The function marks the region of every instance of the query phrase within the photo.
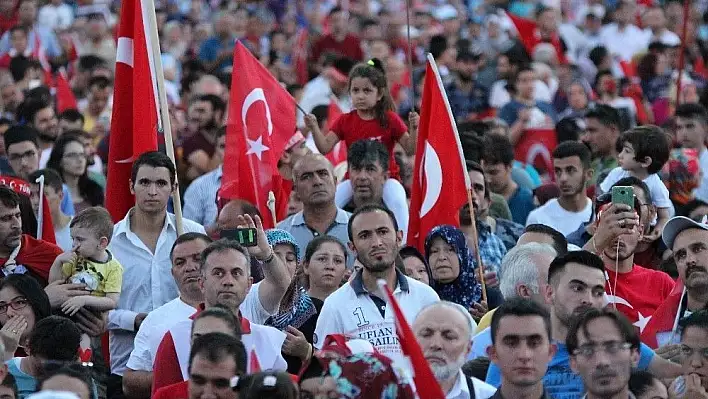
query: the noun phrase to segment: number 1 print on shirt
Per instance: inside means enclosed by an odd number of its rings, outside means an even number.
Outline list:
[[[361,327],[369,324],[369,321],[367,321],[364,315],[363,311],[361,307],[357,307],[354,311],[353,313],[358,319],[357,327]]]

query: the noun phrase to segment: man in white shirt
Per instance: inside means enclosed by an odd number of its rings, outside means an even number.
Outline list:
[[[223,173],[223,160],[225,148],[226,134],[226,129],[222,128],[217,131],[215,149],[213,158],[220,160],[219,166],[215,169],[196,178],[187,188],[184,195],[184,204],[183,215],[208,228],[214,225],[216,221],[218,212],[216,201],[217,192],[221,185],[221,181]]]
[[[654,6],[647,9],[642,16],[643,25],[647,27],[644,31],[648,38],[646,43],[650,44],[655,42],[659,42],[670,47],[679,46],[681,41],[679,36],[666,28],[667,20],[662,7]]]
[[[171,275],[170,251],[177,237],[176,220],[174,214],[167,213],[167,205],[170,195],[177,189],[175,166],[167,155],[159,152],[150,152],[142,154],[133,164],[130,183],[131,191],[135,196],[135,205],[126,215],[124,219],[116,224],[110,246],[110,250],[123,267],[123,283],[117,309],[109,312],[108,321],[111,374],[107,380],[108,397],[115,395],[122,395],[122,376],[126,368],[126,363],[132,350],[136,333],[149,312],[178,297],[179,293],[175,282]],[[183,219],[183,231],[204,233],[204,227],[190,220]]]
[[[635,20],[636,12],[636,0],[622,0],[618,2],[617,7],[613,15],[615,22],[607,25],[601,32],[601,37],[603,44],[618,61],[630,61],[635,54],[646,50],[648,45],[647,36],[636,26],[631,22]]]
[[[532,211],[527,218],[526,225],[535,224],[544,224],[554,228],[566,236],[575,231],[581,224],[589,220],[592,212],[592,201],[586,196],[586,183],[591,180],[593,173],[591,166],[591,155],[587,146],[579,142],[567,141],[558,145],[553,152],[553,160],[555,177],[561,192],[560,198],[550,200],[542,206]]]
[[[705,144],[708,139],[708,112],[701,104],[681,104],[676,108],[675,115],[675,130],[676,137],[682,148],[698,150],[700,170],[703,171],[699,185],[694,191],[695,198],[708,203],[708,151]]]
[[[130,355],[123,378],[123,389],[126,396],[137,398],[149,398],[152,384],[152,370],[154,359],[154,349],[171,326],[180,321],[186,320],[197,311],[198,306],[203,302],[203,296],[199,286],[200,274],[199,263],[202,251],[212,242],[212,238],[200,233],[187,233],[179,236],[172,247],[170,254],[172,266],[171,271],[179,290],[179,296],[171,301],[150,312],[143,322],[135,338],[133,350]]]
[[[363,267],[350,282],[341,287],[326,299],[316,325],[313,343],[316,348],[321,349],[327,335],[340,334],[369,341],[379,352],[388,357],[398,366],[405,369],[411,368],[404,359],[397,337],[393,311],[379,291],[377,280],[384,279],[401,305],[404,315],[409,322],[413,320],[421,309],[428,304],[439,301],[438,295],[429,286],[407,277],[395,268],[395,262],[402,237],[391,212],[379,205],[365,205],[357,210],[348,221],[349,245]]]
[[[468,311],[463,307],[452,302],[442,301],[423,307],[413,323],[412,329],[430,366],[435,377],[446,395],[446,399],[486,399],[492,397],[496,390],[493,386],[487,384],[473,377],[468,377],[462,372],[462,368],[470,352],[475,324]]]
[[[274,328],[250,322],[243,306],[248,299],[248,293],[252,286],[252,279],[250,275],[250,261],[251,255],[271,267],[282,263],[269,244],[261,225],[259,226],[258,238],[259,246],[244,248],[233,240],[223,239],[212,243],[203,251],[200,262],[202,291],[204,296],[204,305],[199,307],[199,311],[218,305],[226,308],[241,320],[241,340],[249,350],[249,357],[254,350],[262,370],[286,370],[287,364],[281,354],[281,350],[286,334]],[[188,379],[188,362],[191,345],[192,318],[173,325],[162,339],[155,356],[153,393],[162,387]],[[243,225],[253,225],[251,221]]]
[[[63,0],[51,0],[49,3],[41,7],[38,14],[38,23],[41,25],[53,30],[63,30],[71,27],[74,19],[74,12],[72,7],[64,3]]]

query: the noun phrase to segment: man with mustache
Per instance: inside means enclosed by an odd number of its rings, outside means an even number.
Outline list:
[[[35,278],[42,286],[46,286],[50,268],[54,260],[62,251],[59,247],[51,243],[37,239],[22,232],[22,215],[20,209],[20,196],[8,186],[3,184],[0,188],[0,279],[10,274],[28,274]]]
[[[189,106],[188,113],[188,131],[192,132],[185,140],[182,146],[183,150],[182,158],[188,166],[186,177],[190,181],[218,167],[221,162],[219,156],[215,157],[218,131],[223,122],[226,105],[222,99],[215,95],[206,94],[196,97]]]
[[[677,288],[683,286],[683,290],[675,289],[657,309],[641,335],[642,341],[653,348],[660,347],[671,358],[678,358],[680,353],[678,345],[681,331],[678,321],[692,313],[708,308],[708,241],[708,225],[694,221],[686,217],[678,216],[669,220],[662,235],[663,240],[666,245],[673,253],[681,284],[677,284]]]
[[[605,307],[605,267],[601,258],[593,253],[581,250],[569,252],[554,259],[549,268],[548,275],[548,285],[545,290],[545,301],[550,307],[552,331],[552,338],[558,349],[550,363],[544,379],[545,386],[549,394],[556,399],[579,399],[584,391],[583,383],[579,375],[571,370],[570,357],[571,353],[565,343],[572,320],[589,309],[601,309]],[[679,374],[681,367],[657,356],[647,345],[640,345],[638,369],[647,370],[660,378],[672,378]],[[499,367],[492,362],[487,375],[486,382],[494,386],[500,386],[501,378]],[[636,225],[636,220],[630,220],[629,224]]]
[[[640,341],[637,332],[627,319],[622,314],[610,309],[590,309],[574,320],[570,327],[566,341],[566,347],[571,356],[570,363],[572,370],[578,374],[582,379],[586,392],[584,399],[624,398],[633,399],[633,395],[629,389],[629,381],[632,370],[639,360],[640,356],[639,351]]]
[[[365,205],[357,210],[351,217],[348,225],[349,245],[362,267],[349,281],[332,294],[325,300],[318,319],[312,344],[321,350],[327,336],[333,334],[344,334],[348,336],[367,340],[380,352],[391,359],[397,367],[410,368],[401,350],[396,331],[392,310],[378,286],[378,279],[385,280],[402,308],[404,314],[410,322],[427,304],[439,302],[439,297],[433,289],[425,284],[406,276],[396,268],[396,263],[402,235],[391,212],[379,205]]]
[[[484,399],[492,397],[497,389],[473,377],[466,377],[461,368],[470,352],[474,323],[469,313],[460,305],[445,301],[441,301],[426,306],[419,312],[412,325],[413,331],[416,337],[436,379],[448,399]]]
[[[609,225],[617,222],[607,217],[606,210],[611,203],[611,194],[604,194],[597,199],[597,210],[596,237],[592,238],[590,245],[603,260],[606,268],[606,280],[605,289],[609,303],[617,310],[625,315],[641,333],[658,307],[671,294],[675,284],[671,277],[662,271],[645,268],[635,263],[635,255],[646,231],[645,226],[650,222],[654,215],[650,191],[644,182],[635,178],[624,178],[617,182],[614,186],[630,186],[634,187],[635,201],[634,212],[638,215],[639,225],[630,230],[612,232]]]

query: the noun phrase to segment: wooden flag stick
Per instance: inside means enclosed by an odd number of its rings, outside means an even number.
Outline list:
[[[37,239],[41,240],[43,237],[44,211],[43,207],[44,203],[44,193],[45,183],[44,174],[41,174],[34,182],[39,184],[39,200],[37,220]]]
[[[469,208],[470,215],[471,219],[472,235],[473,246],[478,267],[478,276],[481,284],[482,292],[482,300],[487,302],[487,298],[486,285],[484,278],[484,266],[482,262],[480,253],[479,248],[479,243],[478,241],[479,237],[477,228],[476,223],[476,219],[474,211],[474,207],[471,194],[471,189],[468,188],[467,193]]]
[[[154,0],[143,0],[141,7],[142,12],[147,18],[146,37],[150,46],[149,50],[153,63],[153,69],[156,81],[159,106],[159,119],[161,123],[165,140],[166,152],[169,157],[175,166],[177,165],[174,152],[174,147],[168,105],[165,86],[157,24],[155,11]],[[180,194],[180,190],[176,189],[172,195],[176,222],[177,235],[181,235],[183,231],[182,208]]]

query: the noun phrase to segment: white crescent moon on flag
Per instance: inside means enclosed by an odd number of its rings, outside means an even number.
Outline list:
[[[246,127],[246,119],[247,113],[249,109],[255,102],[260,101],[264,102],[265,107],[266,117],[268,125],[268,136],[272,135],[273,127],[269,105],[265,97],[264,92],[262,88],[255,88],[246,96],[241,110],[243,127]]]
[[[628,301],[621,297],[613,295],[609,295],[605,295],[607,303],[609,304],[613,304],[613,303],[617,304],[621,304],[633,309],[633,307]]]
[[[542,156],[546,164],[551,165],[551,155],[548,149],[544,144],[540,143],[536,143],[531,145],[527,153],[526,162],[529,165],[533,165],[535,159],[538,155]]]
[[[442,173],[440,161],[438,155],[433,147],[426,141],[423,170],[426,178],[426,186],[424,199],[421,206],[420,217],[424,217],[436,204],[441,191],[442,179]]]

